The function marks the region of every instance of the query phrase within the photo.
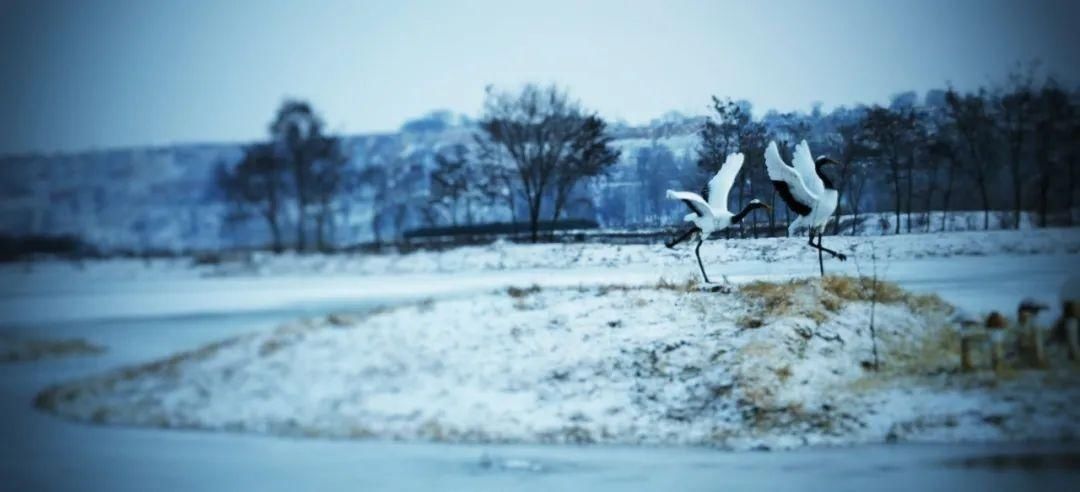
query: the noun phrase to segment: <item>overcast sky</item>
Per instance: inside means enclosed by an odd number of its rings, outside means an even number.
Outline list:
[[[722,2],[718,1],[343,1],[137,0],[133,1],[55,0],[24,2],[0,1],[0,115],[0,152],[65,151],[189,142],[241,141],[262,138],[276,106],[287,96],[310,99],[333,130],[351,133],[394,130],[407,120],[439,107],[477,116],[487,83],[510,89],[528,81],[559,84],[604,117],[640,124],[671,110],[702,114],[711,94],[749,99],[757,109],[806,110],[817,100],[829,108],[841,104],[885,102],[895,92],[942,87],[948,81],[963,89],[998,82],[1016,62],[1040,58],[1045,69],[1071,85],[1079,81],[1080,1],[960,0],[934,1],[899,0]]]

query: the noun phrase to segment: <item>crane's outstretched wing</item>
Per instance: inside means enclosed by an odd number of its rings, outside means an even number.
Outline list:
[[[808,191],[815,196],[821,196],[825,189],[824,183],[817,173],[816,165],[809,148],[806,140],[802,140],[796,147],[793,156],[793,166],[800,176]]]
[[[728,155],[725,161],[717,173],[707,184],[708,195],[707,201],[711,208],[716,211],[727,211],[729,193],[738,174],[744,162],[744,155],[741,153],[733,153]]]
[[[677,199],[682,201],[695,213],[699,216],[706,217],[712,217],[713,213],[708,203],[696,193],[681,191],[668,190],[666,196],[670,199]]]
[[[775,188],[789,208],[799,215],[804,216],[809,215],[813,205],[817,202],[818,196],[809,191],[795,168],[787,165],[780,156],[775,142],[773,141],[768,146],[765,153],[766,170]]]

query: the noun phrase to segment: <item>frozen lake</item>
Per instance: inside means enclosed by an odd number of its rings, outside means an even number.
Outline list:
[[[286,439],[262,436],[100,427],[71,423],[33,411],[30,403],[35,393],[48,384],[174,353],[234,334],[271,328],[293,318],[339,310],[359,311],[407,298],[461,294],[513,284],[572,285],[595,282],[655,282],[657,272],[632,268],[583,271],[525,271],[476,274],[466,279],[432,274],[397,278],[270,278],[178,279],[149,282],[117,282],[86,286],[50,282],[3,286],[1,330],[47,337],[80,337],[109,347],[105,355],[4,365],[0,390],[0,416],[5,424],[5,445],[0,452],[0,477],[11,490],[286,490],[503,490],[510,488],[529,490],[821,490],[871,490],[950,489],[1026,490],[1063,484],[1080,478],[1080,445],[901,445],[732,454],[711,449],[683,448],[419,444]],[[1052,302],[1066,276],[1077,273],[1078,256],[973,257],[892,262],[883,277],[917,291],[934,292],[973,312],[994,309],[1011,311],[1020,297],[1033,296]],[[754,263],[716,267],[734,281],[813,274],[806,265]],[[855,273],[853,265],[832,263],[829,270]]]

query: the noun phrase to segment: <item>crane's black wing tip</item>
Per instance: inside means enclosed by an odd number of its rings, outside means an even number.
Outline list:
[[[685,203],[689,209],[699,217],[703,216],[703,214],[694,206],[693,202],[683,199],[685,200],[680,200]]]
[[[808,216],[811,212],[811,207],[800,202],[794,197],[787,183],[783,181],[772,180],[772,183],[783,200],[792,211],[801,216]]]

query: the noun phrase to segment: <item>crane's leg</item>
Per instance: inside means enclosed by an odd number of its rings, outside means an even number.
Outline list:
[[[819,249],[819,251],[823,251],[828,253],[834,257],[841,261],[845,261],[847,259],[846,255],[837,252],[829,249],[822,246],[822,242],[823,234],[819,232],[818,237],[818,242],[817,246]]]
[[[822,276],[824,276],[823,262],[822,249],[820,245],[814,243],[814,229],[810,228],[808,232],[808,245],[818,250],[819,262],[819,269]]]
[[[817,247],[819,260],[819,268],[820,276],[824,277],[823,260],[823,249],[821,246],[821,235],[818,236],[819,239]],[[810,241],[813,245],[813,239],[814,235],[812,231],[810,234]]]
[[[815,244],[813,240],[815,236],[815,232],[812,228],[809,232],[809,245],[819,251],[819,267],[822,276],[824,275],[823,268],[823,261],[822,252],[827,253],[841,261],[845,261],[847,257],[843,254],[831,250],[822,246],[822,242],[823,234],[820,232],[817,233],[818,242]]]
[[[672,248],[678,244],[688,239],[696,232],[701,230],[695,226],[691,226],[688,230],[683,233],[665,244],[666,248]]]
[[[703,243],[703,239],[700,237],[698,243],[695,249],[695,254],[697,258],[698,263],[705,281],[705,283],[711,283],[705,271],[700,255],[700,249]]]

